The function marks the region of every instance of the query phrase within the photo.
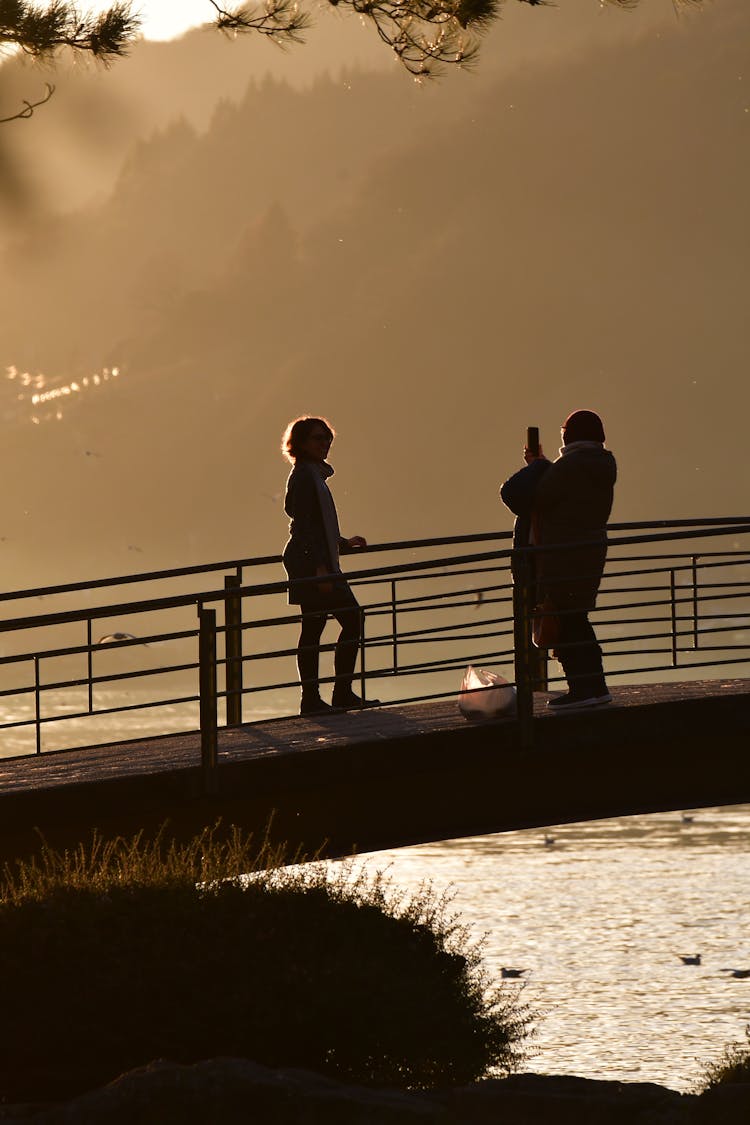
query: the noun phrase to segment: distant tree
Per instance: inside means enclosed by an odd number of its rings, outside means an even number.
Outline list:
[[[393,50],[408,72],[419,78],[431,77],[447,65],[467,66],[477,58],[478,38],[498,16],[506,0],[328,0],[334,6],[344,6],[372,22],[380,39]],[[44,4],[27,0],[0,0],[0,51],[18,49],[37,58],[50,59],[63,49],[89,54],[106,63],[125,55],[139,33],[142,24],[136,9],[126,0],[117,0],[102,14],[83,13],[74,1],[50,0]],[[206,0],[213,9],[214,26],[229,34],[256,32],[283,46],[301,41],[304,30],[310,26],[310,15],[302,9],[298,0],[266,0],[225,9],[217,0]],[[54,87],[47,82],[46,94],[35,102],[24,102],[22,110],[0,119],[0,123],[28,117],[54,93]],[[603,0],[622,9],[634,8],[640,0]],[[555,6],[555,0],[515,0],[534,6]],[[701,4],[704,0],[671,0],[675,8]]]

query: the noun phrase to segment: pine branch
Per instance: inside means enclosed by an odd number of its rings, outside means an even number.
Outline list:
[[[408,71],[421,78],[434,75],[447,64],[468,66],[476,56],[478,45],[475,37],[485,30],[498,14],[500,0],[328,0],[333,6],[346,5],[362,17],[371,20],[381,40],[392,49]],[[229,11],[221,7],[217,0],[209,0],[217,13],[216,25],[222,30],[234,33],[260,31],[280,43],[301,39],[300,33],[309,25],[309,18],[293,0],[267,0],[265,5],[257,7],[246,5]]]
[[[380,39],[391,48],[407,71],[420,79],[434,76],[449,65],[470,66],[477,57],[480,37],[498,17],[505,0],[328,0],[334,6],[348,7],[360,16],[372,22]],[[255,31],[267,35],[280,45],[301,41],[301,34],[309,25],[309,19],[294,0],[270,0],[256,6],[244,5],[227,11],[217,0],[209,0],[216,12],[216,24],[221,30],[235,34]],[[624,10],[636,7],[640,0],[600,0]],[[518,0],[533,6],[557,6],[556,0]],[[704,0],[671,0],[677,9],[689,5],[699,6]]]
[[[89,53],[104,62],[125,55],[140,27],[140,19],[133,11],[129,3],[119,0],[102,14],[80,13],[74,5],[63,0],[55,0],[45,5],[30,3],[25,0],[0,0],[0,44],[17,48],[37,58],[48,58],[63,48]]]
[[[55,91],[55,87],[49,83],[46,83],[46,94],[42,98],[35,102],[23,101],[24,108],[16,113],[9,116],[0,118],[0,124],[8,123],[15,120],[28,119],[33,115],[35,109],[49,101]]]
[[[209,0],[216,12],[216,26],[226,33],[256,32],[267,36],[279,46],[302,42],[302,33],[310,24],[310,17],[301,10],[296,0],[267,0],[262,6],[254,7],[244,5],[231,11],[223,9],[215,0]]]
[[[361,17],[372,22],[380,39],[391,48],[407,71],[420,79],[433,76],[449,65],[468,66],[477,58],[479,38],[498,17],[505,0],[328,0],[333,6],[346,5]],[[124,55],[140,30],[141,22],[129,0],[117,0],[102,14],[83,13],[70,0],[48,0],[44,4],[28,0],[0,0],[0,47],[14,47],[37,58],[50,58],[63,48],[90,54],[106,63]],[[225,10],[217,0],[208,0],[214,9],[216,27],[227,33],[257,32],[281,46],[302,41],[302,34],[310,25],[310,16],[301,9],[298,0],[266,0]],[[50,87],[47,95],[38,102],[26,102],[18,113],[0,121],[25,119],[52,96]],[[640,0],[599,0],[624,10],[635,8]],[[688,7],[699,7],[706,0],[671,0],[677,12]],[[555,0],[517,0],[533,6],[555,6]]]

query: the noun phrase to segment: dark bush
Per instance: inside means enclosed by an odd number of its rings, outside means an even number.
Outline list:
[[[745,1029],[746,1044],[739,1043],[728,1046],[717,1060],[706,1065],[703,1075],[698,1085],[701,1092],[726,1084],[750,1084],[750,1025]]]
[[[123,842],[70,856],[45,855],[43,863],[7,878],[0,906],[0,935],[4,988],[0,1044],[0,1094],[9,1100],[66,1097],[158,1057],[184,1062],[223,1055],[247,1057],[267,1065],[303,1067],[359,1083],[417,1087],[470,1082],[493,1069],[512,1070],[521,1058],[531,1016],[515,992],[487,988],[479,948],[428,886],[410,900],[397,895],[383,877],[324,864],[284,868],[264,856],[265,869],[240,879],[237,872],[257,869],[258,860],[237,837],[227,846],[205,836],[189,849],[160,856],[157,847]]]

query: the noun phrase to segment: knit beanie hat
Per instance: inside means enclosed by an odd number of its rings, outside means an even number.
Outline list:
[[[588,410],[577,410],[570,414],[563,424],[563,444],[567,445],[579,441],[595,441],[604,443],[605,435],[602,421],[596,413]]]

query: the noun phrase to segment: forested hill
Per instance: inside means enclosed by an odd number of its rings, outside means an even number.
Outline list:
[[[37,229],[6,252],[2,334],[3,362],[68,380],[104,366],[119,368],[117,388],[37,413],[31,441],[26,399],[8,417],[13,448],[39,511],[50,461],[63,466],[73,487],[100,507],[97,550],[124,524],[162,560],[273,549],[284,533],[279,511],[270,502],[284,476],[276,442],[287,418],[305,410],[329,413],[341,432],[334,459],[343,479],[338,498],[348,527],[379,539],[508,525],[496,502],[497,482],[513,468],[526,423],[538,422],[553,453],[558,423],[571,407],[590,404],[602,412],[623,470],[618,494],[619,518],[729,512],[745,506],[742,473],[730,478],[714,458],[707,434],[742,449],[746,414],[750,72],[746,66],[750,15],[742,0],[727,0],[707,18],[634,43],[614,45],[481,86],[474,99],[448,100],[404,85],[395,74],[353,74],[319,80],[304,92],[274,81],[251,83],[239,103],[220,105],[204,133],[179,120],[134,149],[108,201]],[[106,432],[106,455],[95,465],[78,455]],[[665,447],[676,470],[665,474]]]
[[[58,56],[54,67],[36,65],[24,55],[0,57],[0,118],[43,95],[46,80],[56,85],[53,99],[34,115],[33,124],[0,130],[0,244],[11,220],[15,226],[29,216],[66,212],[109,194],[130,146],[181,117],[203,132],[221,100],[239,101],[250,82],[272,78],[297,90],[307,90],[318,77],[354,70],[389,72],[404,92],[414,83],[364,19],[326,3],[312,10],[313,25],[305,35],[305,43],[281,51],[261,35],[226,36],[208,26],[167,42],[138,41],[126,57],[110,68],[79,57]],[[524,67],[543,67],[551,58],[566,57],[609,42],[634,41],[661,28],[675,30],[673,0],[645,0],[627,13],[609,6],[602,10],[597,0],[583,0],[559,13],[510,1],[483,41],[480,65],[469,73],[456,71],[427,86],[431,97],[453,105],[469,103],[480,89]],[[207,20],[214,14],[209,0],[202,0]]]

